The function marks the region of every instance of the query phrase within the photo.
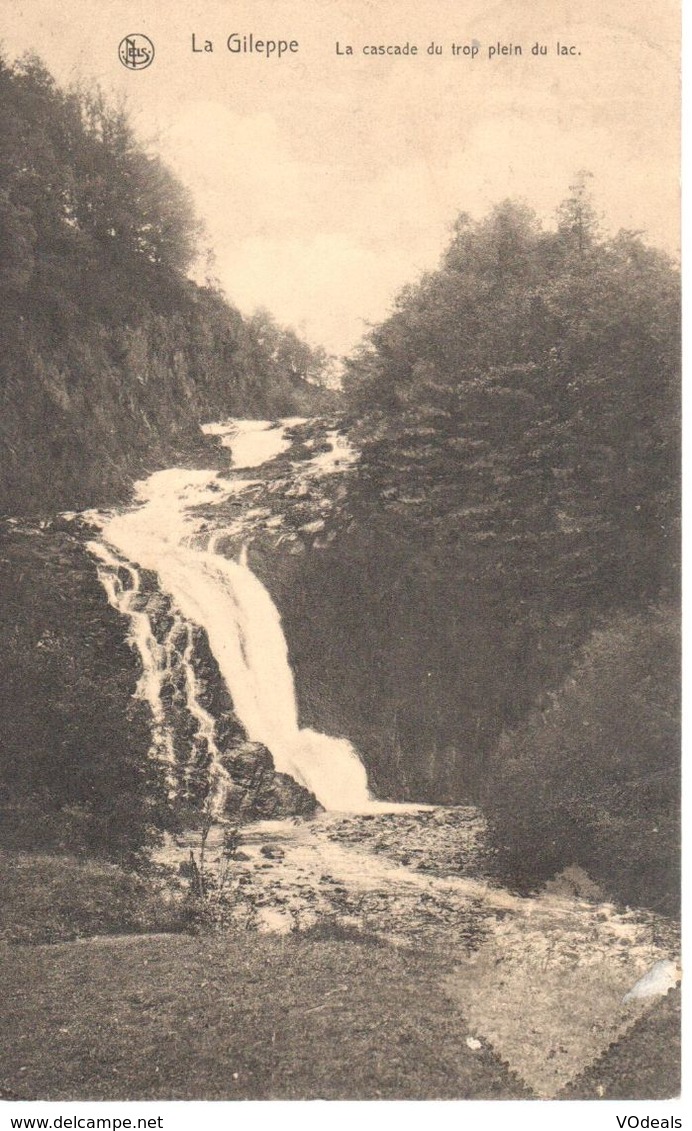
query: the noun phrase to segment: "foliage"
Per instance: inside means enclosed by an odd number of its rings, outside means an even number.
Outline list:
[[[486,760],[505,724],[517,722],[545,689],[559,685],[589,624],[581,607],[559,611],[536,595],[518,600],[511,588],[522,579],[510,577],[500,584],[478,578],[471,553],[462,559],[416,535],[398,535],[374,518],[368,528],[355,524],[323,550],[265,562],[259,557],[252,563],[280,608],[296,682],[301,722],[326,733],[348,736],[358,747],[377,797],[455,804],[478,798]]]
[[[560,690],[516,728],[505,732],[489,765],[482,793],[503,872],[529,886],[569,864],[579,863],[618,900],[672,912],[679,900],[679,807],[680,709],[678,624],[674,608],[656,608],[639,615],[620,615],[591,636],[578,663]]]
[[[238,826],[223,825],[221,849],[213,867],[209,863],[206,855],[208,838],[214,819],[209,815],[200,827],[197,848],[189,848],[189,860],[180,864],[179,875],[188,881],[187,901],[186,905],[189,922],[197,928],[209,928],[220,924],[229,925],[229,912],[235,903],[237,886],[233,884],[236,858],[241,842]]]
[[[78,852],[129,862],[174,823],[161,766],[147,757],[152,737],[145,706],[133,698],[138,674],[135,658],[124,640],[120,616],[107,605],[94,566],[78,540],[64,533],[7,527],[3,533],[1,570],[3,597],[0,620],[4,648],[0,700],[0,728],[4,737],[0,757],[0,843],[7,848]]]
[[[212,286],[198,287],[186,275],[198,254],[200,230],[186,192],[156,156],[149,154],[136,139],[124,107],[110,104],[99,90],[61,91],[38,59],[29,57],[12,66],[0,60],[0,332],[6,345],[0,363],[0,435],[6,455],[0,478],[0,511],[23,512],[90,505],[122,495],[134,475],[198,443],[198,423],[231,415],[272,415],[301,411],[325,397],[315,383],[327,359],[265,317],[272,341],[264,341],[256,319],[245,320]]]
[[[189,908],[184,900],[163,892],[154,880],[125,870],[118,865],[68,856],[26,852],[13,854],[0,852],[0,878],[4,898],[0,907],[0,938],[11,943],[34,944],[54,943],[93,935],[183,931],[189,928]]]
[[[527,209],[506,201],[479,224],[461,216],[440,268],[400,294],[394,314],[374,332],[352,363],[346,389],[363,446],[361,510],[396,532],[445,546],[452,555],[477,546],[475,571],[500,582],[515,576],[519,589],[534,592],[559,587],[561,601],[607,603],[628,594],[633,599],[654,597],[662,585],[674,585],[677,543],[679,332],[677,273],[664,255],[645,246],[637,235],[624,232],[609,241],[600,240],[580,181],[562,208],[558,230],[546,233]]]
[[[439,268],[400,293],[391,316],[375,328],[347,366],[345,393],[360,459],[341,509],[342,534],[329,550],[329,563],[313,564],[294,584],[304,611],[323,588],[344,594],[325,631],[297,624],[286,597],[281,603],[297,665],[306,664],[308,693],[316,701],[325,687],[343,729],[348,684],[359,687],[351,731],[389,792],[397,779],[409,796],[460,801],[479,794],[487,761],[503,728],[513,727],[563,682],[579,648],[602,619],[625,609],[634,614],[660,599],[675,601],[678,590],[679,279],[674,264],[632,232],[603,238],[587,193],[587,176],[579,174],[558,214],[556,229],[547,231],[527,207],[506,200],[478,223],[461,214]],[[338,674],[331,683],[311,659],[347,631],[354,656],[333,655]]]

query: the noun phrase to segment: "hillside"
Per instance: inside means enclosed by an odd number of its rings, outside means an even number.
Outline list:
[[[530,887],[564,866],[581,861],[614,897],[671,910],[678,900],[679,708],[679,276],[674,264],[635,233],[602,235],[582,176],[578,177],[553,228],[545,226],[523,205],[506,201],[477,223],[462,215],[438,268],[398,295],[392,316],[376,327],[349,362],[345,390],[350,438],[361,457],[333,490],[322,550],[278,562],[275,554],[254,562],[282,610],[304,718],[316,728],[346,734],[362,752],[378,796],[452,804],[475,799],[493,816],[496,844],[512,882]]]
[[[324,357],[262,313],[244,319],[213,286],[197,286],[187,275],[201,249],[201,233],[185,191],[158,158],[149,155],[137,140],[124,110],[109,105],[98,91],[61,91],[39,61],[28,57],[15,65],[0,60],[0,333],[2,339],[0,437],[4,455],[0,479],[0,512],[11,514],[80,508],[124,496],[133,477],[197,446],[198,422],[230,415],[259,416],[306,412],[324,404],[325,394],[315,383]]]

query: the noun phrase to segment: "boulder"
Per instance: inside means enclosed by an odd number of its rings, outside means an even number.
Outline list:
[[[574,898],[595,902],[602,902],[605,898],[605,892],[588,874],[583,868],[576,864],[568,866],[545,883],[544,888],[546,892],[559,897]]]
[[[271,751],[261,743],[245,741],[233,747],[223,755],[221,760],[233,783],[227,794],[226,803],[226,816],[237,821],[249,821],[313,815],[319,807],[315,796],[288,775],[275,772]]]

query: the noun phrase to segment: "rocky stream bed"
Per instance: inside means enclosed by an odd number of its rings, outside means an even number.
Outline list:
[[[489,1046],[540,1096],[554,1096],[658,1003],[678,981],[676,925],[661,917],[599,900],[593,884],[577,869],[569,869],[533,897],[522,897],[487,879],[483,816],[473,806],[356,814],[323,813],[313,817],[259,822],[245,826],[234,836],[230,852],[219,827],[213,828],[205,844],[206,919],[219,929],[359,941],[444,955],[449,967],[444,990],[469,1021],[478,1048]],[[191,834],[169,840],[157,860],[178,890],[191,883],[190,859],[200,862],[200,838]]]

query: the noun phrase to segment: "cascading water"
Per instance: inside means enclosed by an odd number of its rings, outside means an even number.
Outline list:
[[[266,589],[249,568],[245,551],[237,563],[215,553],[216,536],[206,536],[204,548],[194,548],[200,540],[200,520],[190,517],[189,507],[201,503],[216,503],[247,486],[249,481],[226,480],[223,491],[213,472],[173,469],[157,473],[137,485],[139,507],[101,520],[103,543],[92,543],[92,550],[108,568],[101,576],[112,603],[131,619],[131,636],[141,655],[144,672],[140,691],[152,705],[155,726],[161,727],[161,685],[157,647],[146,615],[136,609],[134,600],[118,591],[114,578],[122,564],[135,575],[134,563],[157,574],[159,583],[185,621],[204,629],[239,718],[250,739],[264,744],[272,752],[275,767],[309,789],[327,810],[362,811],[373,806],[364,768],[350,742],[300,728],[293,677],[279,612]],[[236,422],[236,432],[227,446],[242,452],[243,467],[256,466],[285,448],[284,429],[253,422]],[[188,653],[190,711],[212,748],[212,765],[218,765],[211,716],[200,706]],[[252,436],[260,438],[254,460]]]
[[[140,571],[100,542],[91,541],[86,546],[99,561],[98,574],[110,604],[130,621],[129,641],[140,657],[142,672],[136,691],[137,696],[149,704],[152,714],[152,743],[149,755],[165,765],[167,782],[171,795],[178,791],[174,727],[165,706],[164,686],[179,666],[183,686],[184,708],[193,725],[194,735],[186,762],[182,767],[183,792],[188,792],[197,757],[201,754],[208,767],[210,812],[215,816],[222,811],[230,779],[220,760],[220,752],[216,744],[216,721],[201,703],[201,693],[194,665],[194,636],[192,626],[177,612],[160,642],[157,638],[141,584]]]
[[[149,617],[145,611],[137,608],[137,602],[140,595],[140,575],[136,568],[118,558],[103,544],[92,540],[86,547],[99,559],[98,576],[112,606],[130,621],[129,642],[139,655],[142,672],[137,688],[137,695],[151,705],[153,722],[151,755],[172,767],[175,761],[172,736],[166,723],[162,700],[163,650],[155,638]],[[168,780],[169,786],[173,787],[173,778],[169,769]],[[128,584],[124,582],[123,575],[127,578]]]

